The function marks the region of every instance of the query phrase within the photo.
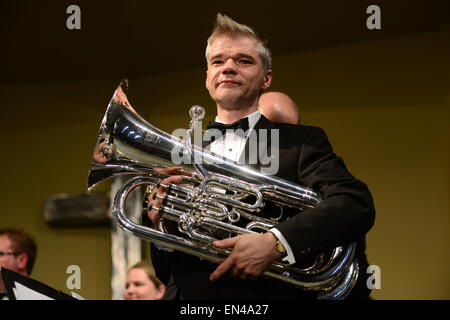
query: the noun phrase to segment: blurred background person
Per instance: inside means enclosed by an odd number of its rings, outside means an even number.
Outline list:
[[[34,239],[27,233],[23,230],[18,228],[2,228],[0,231],[0,266],[22,275],[26,276],[30,276],[32,272],[36,260],[37,252],[37,245]],[[3,281],[3,279],[0,275],[0,299],[6,297],[6,290]]]
[[[126,287],[124,293],[124,300],[162,300],[166,292],[166,288],[164,284],[155,276],[154,270],[150,262],[144,260],[134,265],[128,270],[127,275]]]
[[[265,117],[273,122],[280,123],[300,124],[300,117],[299,110],[297,106],[293,100],[287,95],[283,93],[279,92],[265,92],[260,96],[259,103],[259,110]]]

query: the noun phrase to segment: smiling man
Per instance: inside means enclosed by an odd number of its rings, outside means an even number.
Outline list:
[[[249,36],[233,37],[231,29],[228,33],[219,34],[208,41],[209,45],[206,53],[207,57],[208,67],[206,81],[206,86],[212,98],[217,103],[217,117],[225,123],[231,123],[247,116],[257,111],[258,107],[259,95],[272,84],[272,71],[267,63],[264,66],[259,51],[264,52],[256,39]]]
[[[258,111],[259,98],[263,91],[270,87],[272,80],[271,57],[269,49],[250,27],[238,23],[226,16],[218,14],[216,26],[207,42],[206,55],[207,64],[206,87],[217,107],[216,121],[210,124],[208,128],[239,124],[243,129],[276,131],[279,139],[279,169],[275,176],[312,189],[323,194],[323,200],[318,206],[299,212],[286,212],[283,221],[265,233],[241,235],[214,242],[215,247],[231,250],[231,254],[218,266],[181,252],[165,253],[152,245],[152,257],[157,273],[166,271],[168,266],[173,267],[173,278],[179,290],[179,296],[186,299],[286,299],[317,298],[316,293],[304,291],[282,282],[261,277],[276,260],[281,259],[288,264],[297,264],[312,256],[348,243],[357,242],[357,260],[361,271],[350,297],[367,298],[370,291],[365,285],[367,262],[365,254],[365,235],[373,225],[375,213],[372,198],[367,186],[349,173],[342,159],[335,155],[324,131],[317,127],[271,122]],[[223,136],[210,144],[209,150],[239,163],[249,142],[246,137],[227,130]],[[159,220],[158,211],[151,209],[149,216],[153,223],[157,224]],[[175,175],[166,179],[163,184],[180,182],[180,177]],[[260,215],[268,220],[272,213],[266,208]],[[165,191],[159,188],[158,193]]]

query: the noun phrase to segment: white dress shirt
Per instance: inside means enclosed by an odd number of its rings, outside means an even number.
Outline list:
[[[242,153],[244,150],[246,142],[246,137],[243,137],[235,133],[231,130],[227,130],[224,135],[217,139],[208,146],[208,150],[219,155],[227,158],[233,161],[238,162]],[[253,128],[259,120],[261,115],[259,110],[248,116],[249,130]],[[225,123],[216,117],[215,121],[221,123]]]
[[[208,146],[207,149],[212,152],[236,162],[238,162],[244,150],[246,142],[246,138],[234,133],[227,130],[221,138],[217,139]],[[291,264],[295,263],[295,258],[291,248],[284,237],[278,229],[274,228],[268,230],[273,233],[277,239],[281,242],[286,249],[287,255],[282,260],[287,262]],[[258,110],[248,116],[249,130],[253,128],[259,120],[261,116],[260,110]],[[225,123],[216,116],[215,120],[216,122]]]

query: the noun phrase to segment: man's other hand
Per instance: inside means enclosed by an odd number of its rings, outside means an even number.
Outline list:
[[[276,238],[270,231],[262,234],[247,234],[213,242],[214,246],[224,249],[227,248],[232,248],[232,252],[216,269],[210,276],[210,281],[215,281],[230,271],[233,277],[239,277],[243,279],[249,279],[254,280],[261,276],[272,264],[273,262],[281,257],[281,253],[274,249]]]

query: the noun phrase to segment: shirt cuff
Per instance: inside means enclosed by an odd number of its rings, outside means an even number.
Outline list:
[[[288,262],[289,264],[293,264],[296,262],[291,248],[284,237],[278,229],[274,228],[273,228],[268,231],[271,232],[272,232],[278,240],[282,243],[286,250],[287,254],[282,260]]]

